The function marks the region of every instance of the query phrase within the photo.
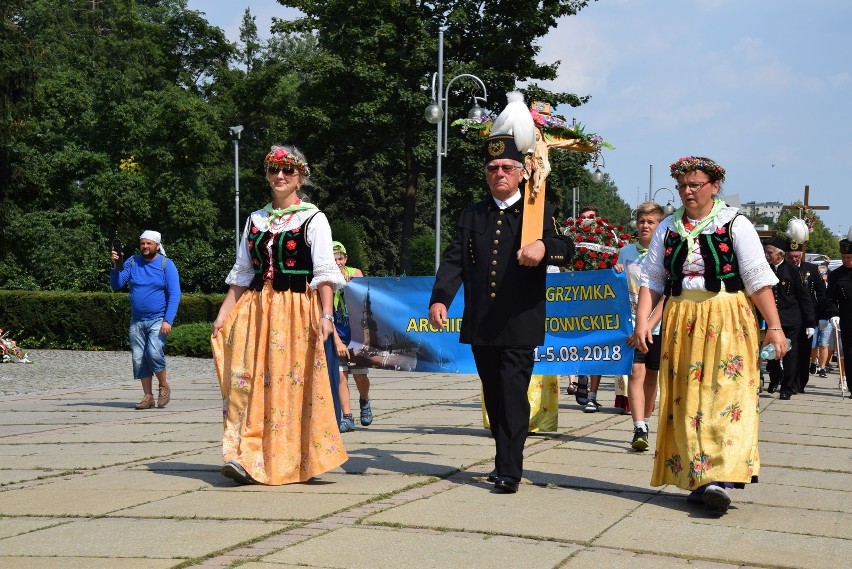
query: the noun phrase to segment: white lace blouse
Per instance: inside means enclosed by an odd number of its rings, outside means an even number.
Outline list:
[[[270,225],[268,212],[263,209],[252,212],[244,230],[234,265],[226,278],[226,284],[240,286],[250,286],[255,274],[247,242],[247,235],[252,224],[261,231],[269,230],[274,234],[299,227],[313,215],[305,236],[306,242],[310,248],[313,267],[313,277],[309,286],[315,290],[322,282],[330,283],[335,290],[345,287],[346,282],[334,259],[330,226],[325,214],[314,209],[303,210],[276,220]]]
[[[731,228],[734,251],[738,262],[740,275],[743,281],[746,293],[750,295],[764,287],[776,285],[778,280],[765,258],[763,247],[752,223],[742,215],[734,220]],[[662,294],[665,288],[664,250],[664,239],[668,232],[673,229],[673,219],[671,215],[660,223],[651,239],[648,254],[642,266],[640,285]],[[684,266],[685,275],[682,286],[684,290],[706,290],[704,275],[705,266],[700,254],[700,244],[696,238],[693,252],[694,262],[685,261]],[[725,207],[712,222],[705,227],[701,234],[709,234],[731,221],[737,214],[737,208]]]

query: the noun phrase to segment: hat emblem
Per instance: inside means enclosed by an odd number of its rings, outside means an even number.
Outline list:
[[[495,140],[488,143],[488,153],[494,157],[499,156],[504,153],[505,149],[505,143],[501,140]]]

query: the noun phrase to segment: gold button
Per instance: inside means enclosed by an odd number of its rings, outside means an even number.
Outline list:
[[[496,230],[496,235],[500,235],[501,233],[501,231],[500,230]]]
[[[494,298],[496,297],[496,293],[491,292],[493,293],[490,294],[490,298]]]
[[[500,210],[499,213],[500,216],[506,215],[505,214],[504,210]]]
[[[499,240],[495,239],[493,242],[494,245],[498,245],[499,244]]]
[[[498,250],[494,249],[492,252],[492,254],[496,255],[498,254]]]
[[[495,282],[491,282],[490,285],[492,288],[496,288],[496,284]]]
[[[491,271],[490,274],[492,276],[496,276],[496,271]]]
[[[496,260],[492,260],[491,264],[494,265],[498,264],[497,263],[497,261]]]
[[[502,220],[497,220],[496,224],[498,225],[502,225]]]

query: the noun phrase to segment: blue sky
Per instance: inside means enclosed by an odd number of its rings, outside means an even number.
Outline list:
[[[544,87],[593,97],[589,103],[579,108],[560,110],[617,146],[605,154],[606,168],[624,200],[633,206],[644,200],[650,188],[663,204],[671,198],[672,181],[667,166],[682,155],[699,154],[714,158],[728,170],[723,192],[742,201],[777,201],[788,203],[803,199],[805,184],[810,186],[810,204],[831,206],[831,210],[817,212],[832,232],[846,234],[852,224],[852,99],[852,35],[847,31],[852,18],[852,2],[845,0],[668,0],[598,0],[575,16],[561,19],[557,28],[540,41],[540,62],[561,61],[558,79]],[[243,12],[248,6],[256,17],[260,35],[267,35],[270,18],[293,16],[274,0],[189,0],[189,8],[206,13],[208,20],[236,41]],[[503,101],[506,94],[488,94]]]

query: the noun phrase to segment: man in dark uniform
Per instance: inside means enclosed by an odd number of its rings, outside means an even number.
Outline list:
[[[798,269],[785,261],[785,254],[789,247],[790,242],[782,237],[775,237],[764,247],[766,259],[779,279],[779,283],[773,286],[774,297],[784,334],[791,343],[791,348],[781,360],[769,360],[766,367],[770,377],[769,393],[773,393],[780,386],[780,399],[789,400],[793,394],[798,392],[798,343],[801,330],[815,327],[815,315],[810,297],[802,282]]]
[[[847,238],[840,241],[840,248],[842,265],[829,273],[827,295],[831,302],[834,313],[830,320],[835,329],[840,331],[840,342],[842,346],[838,346],[838,357],[841,361],[841,383],[844,377],[848,378],[847,367],[852,361],[852,229],[851,227]]]
[[[826,288],[820,276],[819,269],[815,264],[805,261],[800,243],[790,242],[790,250],[786,252],[785,260],[798,269],[804,286],[810,297],[816,320],[826,320]],[[815,329],[806,327],[800,330],[798,341],[797,367],[798,389],[799,393],[804,393],[809,380],[810,374],[809,370]]]
[[[485,144],[486,159],[485,173],[491,195],[484,200],[468,207],[461,214],[454,239],[443,254],[430,299],[429,318],[433,326],[442,327],[447,320],[447,310],[460,286],[464,284],[464,309],[460,341],[471,345],[476,366],[483,386],[484,402],[496,448],[495,469],[489,477],[497,492],[515,493],[522,475],[523,451],[529,425],[530,406],[527,396],[533,365],[533,349],[544,342],[546,265],[562,266],[571,260],[574,249],[572,241],[558,232],[554,218],[555,208],[547,203],[544,209],[544,225],[542,238],[521,248],[521,235],[524,195],[519,186],[523,176],[523,154],[517,149],[512,135],[489,136]]]

